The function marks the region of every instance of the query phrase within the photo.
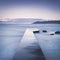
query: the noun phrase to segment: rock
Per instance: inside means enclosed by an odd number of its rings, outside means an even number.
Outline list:
[[[53,33],[49,35],[55,35]]]
[[[48,32],[45,30],[41,31],[44,32]]]
[[[55,34],[60,34],[60,31],[56,31]]]
[[[40,32],[39,29],[35,28],[31,28],[30,30],[34,33],[39,33]]]
[[[56,33],[52,31],[47,34],[51,35],[54,35]]]
[[[33,31],[33,33],[39,33],[39,31]]]

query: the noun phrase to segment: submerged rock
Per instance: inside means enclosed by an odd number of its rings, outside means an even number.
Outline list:
[[[42,32],[47,32],[47,30],[43,30]]]
[[[49,35],[54,35],[56,33],[54,32],[49,32]]]
[[[54,35],[52,32],[50,35]]]
[[[60,34],[60,31],[56,31],[55,34]]]

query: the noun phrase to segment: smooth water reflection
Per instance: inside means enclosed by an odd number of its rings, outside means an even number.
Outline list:
[[[60,36],[59,38],[60,35],[50,35],[46,33],[44,34],[36,34],[39,44],[46,58],[46,60],[60,60]]]
[[[4,27],[0,28],[1,29],[0,32],[0,60],[12,60],[13,57],[17,49],[18,43],[19,43],[22,36],[23,36],[22,33],[24,33],[21,29],[11,28],[13,27],[9,28],[5,27],[3,28]]]

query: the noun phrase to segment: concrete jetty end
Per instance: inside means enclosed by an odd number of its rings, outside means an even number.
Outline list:
[[[24,34],[22,38],[16,53],[13,60],[45,60],[44,54],[43,53],[41,49],[35,36],[33,32],[34,31],[38,31],[40,30],[33,28],[35,29],[27,29]]]

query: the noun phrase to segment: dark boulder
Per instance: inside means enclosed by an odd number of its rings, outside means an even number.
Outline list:
[[[56,31],[55,34],[60,34],[60,31]]]
[[[39,33],[39,31],[33,31],[33,33]]]
[[[55,35],[53,33],[49,35]]]
[[[43,30],[42,32],[47,32],[47,30]]]

